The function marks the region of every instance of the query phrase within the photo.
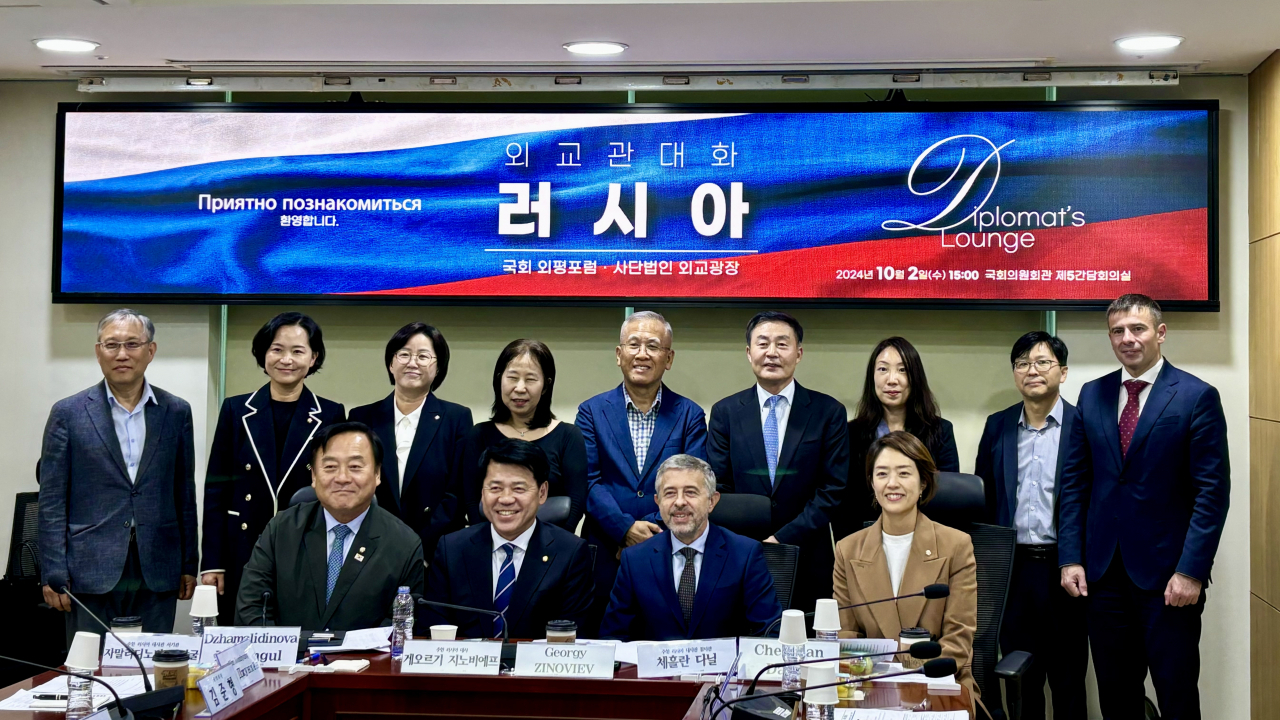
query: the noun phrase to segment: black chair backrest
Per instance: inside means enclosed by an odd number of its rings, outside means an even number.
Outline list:
[[[938,489],[933,499],[923,507],[924,512],[931,520],[954,528],[963,529],[970,523],[979,522],[985,519],[985,498],[982,479],[975,475],[953,472],[939,472],[938,477]]]
[[[286,508],[291,508],[297,505],[310,502],[316,502],[318,499],[314,488],[309,486],[298,489],[290,499]],[[372,501],[372,505],[377,507],[378,503],[375,495]]]
[[[772,543],[762,543],[763,552],[766,564],[772,577],[779,604],[784,610],[790,609],[797,571],[799,555],[799,547],[791,545]]]
[[[762,541],[771,535],[770,529],[772,506],[772,499],[766,496],[748,493],[723,493],[710,516],[710,522],[740,535]]]
[[[554,496],[548,498],[546,502],[540,507],[537,516],[541,522],[559,526],[569,518],[571,511],[571,499],[567,496]]]
[[[39,492],[16,493],[15,500],[15,507],[6,573],[6,577],[11,579],[24,578],[40,578],[40,566],[38,549],[39,509]]]
[[[973,543],[977,570],[977,607],[976,630],[973,643],[973,673],[986,707],[1002,707],[999,680],[994,672],[999,658],[999,635],[1010,583],[1017,534],[1013,528],[972,522],[965,530],[969,533]]]

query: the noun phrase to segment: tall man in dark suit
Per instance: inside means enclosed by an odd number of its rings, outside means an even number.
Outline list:
[[[709,516],[719,498],[714,472],[704,460],[687,455],[675,455],[663,462],[658,470],[656,499],[667,531],[623,551],[620,568],[601,627],[600,636],[628,641],[649,640],[699,639],[759,634],[781,616],[781,608],[759,543],[709,523]]]
[[[586,443],[589,488],[583,537],[598,548],[595,569],[596,599],[594,606],[595,625],[606,604],[618,569],[618,550],[640,543],[660,531],[653,501],[656,470],[671,455],[688,454],[705,459],[706,424],[704,412],[696,403],[677,394],[662,383],[663,374],[672,367],[675,355],[672,328],[663,316],[655,312],[643,311],[631,314],[623,323],[615,355],[623,376],[622,384],[579,405],[576,423]]]
[[[462,441],[473,425],[472,414],[468,407],[440,399],[435,392],[443,383],[448,373],[450,357],[449,347],[441,331],[430,325],[415,321],[399,329],[387,343],[384,356],[388,376],[394,388],[393,393],[378,402],[352,409],[349,419],[365,423],[378,435],[389,455],[376,496],[380,506],[392,512],[418,533],[423,543],[424,557],[433,557],[437,538],[461,526]]]
[[[145,372],[156,353],[155,330],[150,318],[123,308],[101,319],[95,351],[105,381],[55,404],[46,425],[40,463],[39,540],[46,603],[68,614],[68,638],[78,631],[102,632],[100,627],[61,591],[67,587],[104,622],[118,616],[141,616],[144,632],[172,632],[177,599],[189,599],[194,591],[198,562],[192,414],[189,403],[147,383]]]
[[[1079,421],[1072,429],[1069,454],[1063,471],[1059,518],[1059,560],[1062,586],[1073,596],[1089,596],[1089,630],[1103,713],[1108,718],[1142,718],[1144,678],[1150,669],[1162,718],[1199,718],[1199,640],[1206,587],[1228,510],[1230,483],[1226,422],[1217,389],[1163,360],[1160,347],[1167,335],[1159,305],[1144,295],[1124,295],[1110,305],[1107,317],[1112,348],[1124,368],[1085,385],[1079,396]]]
[[[415,532],[386,510],[372,504],[383,462],[382,444],[368,427],[358,422],[344,422],[323,428],[314,438],[310,458],[312,482],[318,501],[299,504],[276,515],[261,534],[245,567],[236,602],[236,622],[240,625],[268,624],[302,627],[304,631],[344,631],[390,624],[392,605],[399,587],[407,587],[414,596],[422,595],[424,574],[421,541]]]
[[[1040,330],[1019,337],[1010,353],[1014,383],[1024,401],[988,416],[975,463],[975,473],[983,479],[989,522],[1015,528],[1017,543],[1008,599],[1000,637],[1004,653],[1021,650],[1033,653],[1034,663],[1024,680],[1024,717],[1035,720],[1045,718],[1044,686],[1047,678],[1052,690],[1054,720],[1086,720],[1085,683],[1088,650],[1085,600],[1070,597],[1059,583],[1057,534],[1060,481],[1071,432],[1077,422],[1077,409],[1060,397],[1060,387],[1067,377],[1068,348],[1060,339]]]
[[[543,638],[550,620],[570,620],[580,625],[587,620],[593,597],[590,549],[586,542],[560,527],[537,520],[538,509],[546,502],[549,490],[549,461],[541,448],[531,442],[506,438],[485,450],[480,460],[485,475],[481,487],[481,509],[488,520],[440,538],[430,569],[426,599],[500,613],[499,617],[424,605],[418,614],[424,625],[455,624],[461,637],[481,638],[502,637],[504,625],[509,638]]]
[[[723,491],[762,494],[772,498],[771,536],[767,540],[801,547],[793,607],[810,609],[818,598],[831,598],[833,557],[830,517],[844,495],[849,471],[849,444],[845,408],[832,397],[803,388],[794,379],[795,370],[802,357],[803,328],[797,319],[783,312],[761,312],[746,325],[747,354],[758,384],[716,403],[711,413],[707,456]]]

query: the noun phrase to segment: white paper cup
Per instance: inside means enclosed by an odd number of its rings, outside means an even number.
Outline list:
[[[456,640],[458,626],[446,624],[430,626],[431,639],[439,641],[449,641]]]
[[[101,637],[93,632],[78,631],[75,636],[65,662],[66,667],[82,670],[96,670],[99,666],[99,653]]]
[[[779,636],[780,642],[784,644],[804,644],[807,638],[803,611],[791,609],[783,611]]]
[[[215,617],[219,614],[217,601],[216,586],[212,585],[198,585],[195,589],[190,611],[190,617]]]
[[[815,607],[815,613],[812,626],[815,631],[822,631],[837,632],[841,629],[837,601],[833,599],[817,599]]]

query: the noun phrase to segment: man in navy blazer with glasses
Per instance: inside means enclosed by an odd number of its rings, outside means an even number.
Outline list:
[[[1145,295],[1129,294],[1116,299],[1106,312],[1111,344],[1123,368],[1084,385],[1078,400],[1079,418],[1071,432],[1070,449],[1063,471],[1058,532],[1061,585],[1073,596],[1089,596],[1089,633],[1103,715],[1109,718],[1142,718],[1145,681],[1149,668],[1162,717],[1175,720],[1201,718],[1198,690],[1201,619],[1210,573],[1228,511],[1230,484],[1226,422],[1217,389],[1166,361],[1160,350],[1167,334],[1159,304]]]
[[[661,531],[654,501],[656,470],[667,458],[680,453],[705,459],[706,424],[704,412],[696,403],[673,392],[661,382],[665,372],[671,368],[675,356],[672,327],[658,312],[642,311],[631,314],[623,323],[615,354],[624,379],[621,385],[581,403],[575,423],[582,433],[586,444],[589,487],[583,537],[597,548],[595,566],[596,598],[592,626],[597,625],[617,573],[619,550],[642,542]]]

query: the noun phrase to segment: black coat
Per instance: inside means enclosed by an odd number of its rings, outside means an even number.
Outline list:
[[[209,456],[204,491],[204,503],[201,572],[224,571],[225,593],[219,600],[220,622],[230,624],[233,618],[236,590],[243,567],[249,561],[258,538],[274,516],[286,508],[294,492],[311,484],[310,461],[307,453],[311,440],[322,427],[345,421],[343,405],[319,397],[309,389],[304,390],[287,435],[280,463],[283,467],[278,466],[269,384],[252,393],[227,398],[221,408]]]
[[[461,526],[460,488],[463,439],[472,426],[472,414],[469,408],[442,400],[432,393],[424,400],[417,429],[406,463],[406,479],[401,487],[396,449],[394,393],[375,403],[351,409],[349,419],[368,425],[380,439],[384,452],[380,484],[375,493],[379,505],[394,514],[417,533],[422,540],[424,557],[432,557],[439,537]]]
[[[344,631],[390,624],[393,601],[400,586],[407,586],[416,597],[423,592],[424,567],[420,541],[413,531],[388,512],[375,505],[371,506],[352,542],[328,603],[325,598],[328,577],[326,523],[320,502],[309,502],[290,508],[273,519],[255,545],[252,557],[244,571],[236,603],[235,625],[248,626],[263,622],[263,591],[271,591],[272,597],[266,601],[267,624],[301,627],[305,631]]]

